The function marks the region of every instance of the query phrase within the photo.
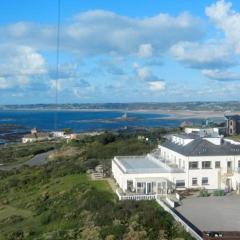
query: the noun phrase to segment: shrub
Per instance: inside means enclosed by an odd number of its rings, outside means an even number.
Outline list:
[[[200,197],[206,197],[210,196],[210,195],[207,190],[203,189],[201,191],[200,189],[199,196]]]
[[[224,196],[225,194],[224,190],[218,189],[220,190],[215,190],[213,194],[215,196]]]
[[[52,218],[51,215],[51,213],[47,212],[46,212],[41,215],[40,220],[41,224],[46,225],[50,223]]]

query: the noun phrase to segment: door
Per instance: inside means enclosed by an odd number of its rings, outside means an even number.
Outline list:
[[[152,183],[147,183],[147,190],[146,188],[147,192],[145,193],[150,194],[152,193]]]
[[[232,173],[232,161],[228,161],[227,164],[227,173]]]
[[[232,183],[231,179],[228,178],[226,181],[226,186],[228,191],[231,191],[232,189]]]

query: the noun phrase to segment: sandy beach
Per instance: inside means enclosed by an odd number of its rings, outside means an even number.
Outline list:
[[[144,110],[131,110],[127,112],[149,113],[160,114],[166,114],[170,116],[165,117],[161,117],[161,119],[187,119],[191,118],[196,119],[202,119],[224,117],[225,112],[221,111],[200,111],[182,110],[172,110],[160,109],[152,110],[146,109],[147,110],[142,109]],[[240,112],[232,112],[228,114],[240,114]]]

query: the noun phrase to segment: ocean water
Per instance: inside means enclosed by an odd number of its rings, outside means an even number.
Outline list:
[[[174,120],[170,119],[160,119],[169,115],[162,114],[142,113],[128,113],[129,121],[120,119],[124,112],[114,111],[60,111],[56,113],[52,111],[0,111],[0,126],[9,125],[16,125],[16,127],[9,130],[7,127],[5,132],[3,127],[1,128],[0,135],[0,141],[4,139],[4,134],[8,134],[15,131],[16,133],[27,132],[32,128],[36,127],[38,129],[42,131],[53,131],[55,128],[55,118],[57,121],[57,129],[61,130],[65,128],[70,128],[76,132],[82,132],[100,130],[113,130],[128,127],[172,127],[179,126],[183,120],[178,119]]]

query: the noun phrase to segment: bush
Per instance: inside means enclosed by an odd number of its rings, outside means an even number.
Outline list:
[[[218,189],[220,190],[215,190],[213,194],[215,196],[224,196],[225,194],[224,190]]]
[[[203,189],[204,190],[200,190],[199,195],[199,197],[206,197],[210,196],[210,195],[207,190]]]
[[[40,220],[41,224],[46,225],[50,223],[52,219],[51,214],[52,213],[46,212],[42,214],[40,218]]]

